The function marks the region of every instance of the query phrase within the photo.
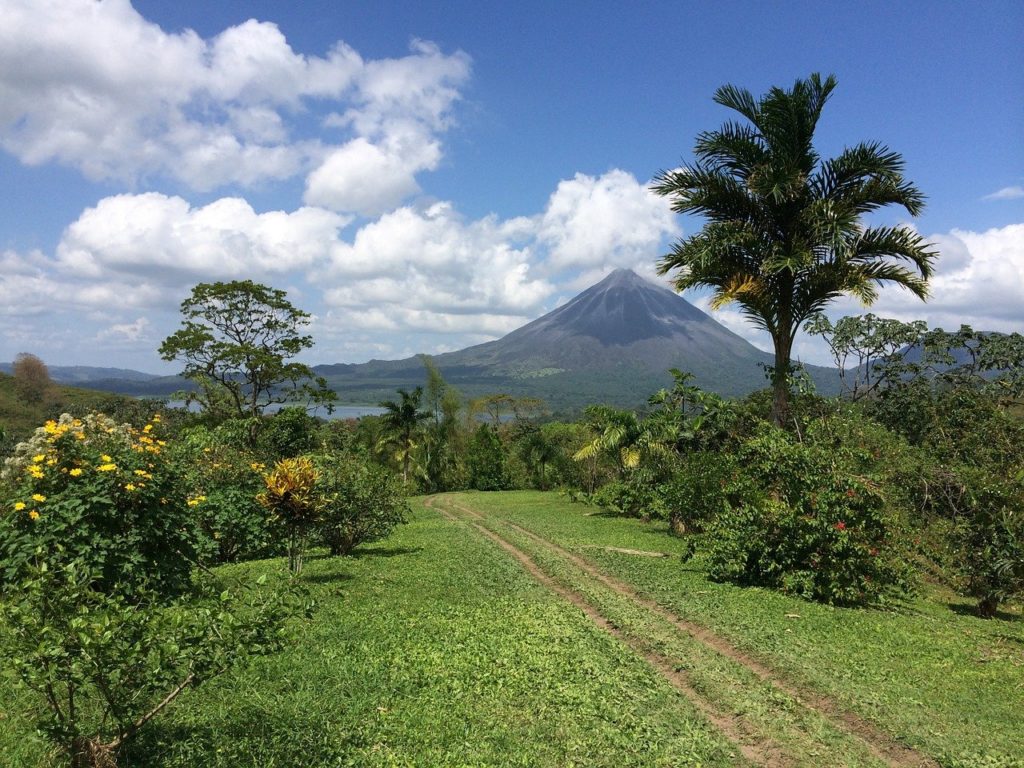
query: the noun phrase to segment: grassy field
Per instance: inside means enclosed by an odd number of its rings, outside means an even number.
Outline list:
[[[1024,622],[1016,612],[991,622],[975,619],[946,594],[929,593],[899,612],[835,610],[765,592],[709,583],[697,563],[683,566],[676,555],[682,546],[655,526],[600,515],[547,493],[452,494],[416,502],[414,519],[383,543],[362,548],[352,558],[312,558],[302,577],[319,603],[313,619],[295,623],[293,644],[278,656],[257,659],[184,696],[126,755],[122,764],[136,766],[520,766],[934,765],[990,767],[1024,765]],[[28,699],[0,678],[0,766],[55,766],[24,714]],[[283,567],[271,561],[231,567],[230,572],[243,576]]]

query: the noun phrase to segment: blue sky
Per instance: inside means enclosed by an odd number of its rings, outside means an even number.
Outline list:
[[[654,173],[690,158],[695,135],[731,117],[710,98],[726,82],[760,93],[816,71],[836,74],[840,83],[818,128],[818,148],[827,156],[861,140],[880,140],[904,155],[908,175],[928,196],[927,209],[913,223],[942,253],[928,305],[888,288],[873,312],[950,327],[965,321],[988,330],[1024,330],[1024,3],[951,3],[560,3],[412,2],[340,3],[0,0],[0,171],[5,182],[0,217],[0,305],[5,311],[0,361],[30,351],[51,364],[113,365],[168,373],[155,348],[178,324],[177,306],[196,282],[248,278],[286,289],[295,304],[314,314],[312,362],[354,362],[455,349],[499,336],[546,312],[620,265],[649,275],[672,239],[698,230],[701,221],[674,216],[646,187]],[[727,307],[715,316],[763,347],[767,341]],[[821,347],[804,338],[796,350],[806,361],[824,361]],[[852,302],[840,302],[835,314],[863,311]],[[880,220],[907,221],[896,209]]]

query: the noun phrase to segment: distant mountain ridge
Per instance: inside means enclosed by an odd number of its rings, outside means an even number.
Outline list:
[[[767,386],[763,366],[772,364],[773,356],[757,348],[667,288],[647,281],[630,270],[618,269],[563,305],[497,340],[431,357],[446,379],[468,397],[501,392],[540,397],[557,411],[576,411],[590,403],[606,403],[623,407],[641,407],[652,392],[671,383],[670,367],[691,372],[697,385],[725,396],[740,396]],[[420,356],[397,360],[374,360],[360,364],[331,364],[312,367],[338,392],[341,402],[366,404],[392,398],[397,387],[410,388],[425,382],[424,368]],[[108,391],[140,395],[168,395],[187,384],[181,377],[163,377],[118,369],[52,367],[51,374],[56,381],[69,381]],[[831,394],[839,387],[835,369],[807,366],[820,392]]]

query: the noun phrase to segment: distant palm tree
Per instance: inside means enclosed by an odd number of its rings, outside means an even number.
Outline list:
[[[419,410],[423,393],[422,387],[417,386],[411,393],[403,389],[398,389],[399,401],[382,401],[378,405],[386,410],[380,417],[385,433],[382,443],[396,446],[395,458],[401,463],[403,482],[408,482],[409,469],[413,459],[413,452],[417,445],[415,440],[421,422],[432,417],[429,412]]]
[[[862,217],[889,204],[899,205],[915,217],[923,209],[924,197],[903,175],[903,157],[878,143],[862,143],[844,150],[838,157],[822,161],[812,142],[818,119],[837,81],[813,73],[808,80],[798,80],[789,92],[775,87],[757,101],[747,90],[728,85],[719,88],[713,100],[740,113],[749,123],[727,122],[719,130],[701,133],[696,140],[694,163],[656,175],[652,190],[671,199],[674,212],[702,214],[708,220],[701,231],[678,242],[658,265],[661,275],[675,270],[676,290],[698,287],[712,288],[714,308],[736,301],[742,312],[770,334],[775,349],[772,418],[780,426],[789,420],[789,383],[793,342],[801,323],[842,294],[852,295],[867,305],[877,298],[879,285],[894,282],[924,300],[935,254],[915,231],[905,226],[864,226]]]

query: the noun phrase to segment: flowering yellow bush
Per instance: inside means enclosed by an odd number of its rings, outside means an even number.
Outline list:
[[[158,415],[139,430],[96,413],[80,420],[66,414],[45,423],[5,461],[0,481],[6,503],[0,509],[0,586],[19,580],[30,566],[77,561],[102,574],[101,581],[112,584],[139,579],[173,591],[186,582],[192,545],[187,519],[188,509],[178,469],[165,455]]]

